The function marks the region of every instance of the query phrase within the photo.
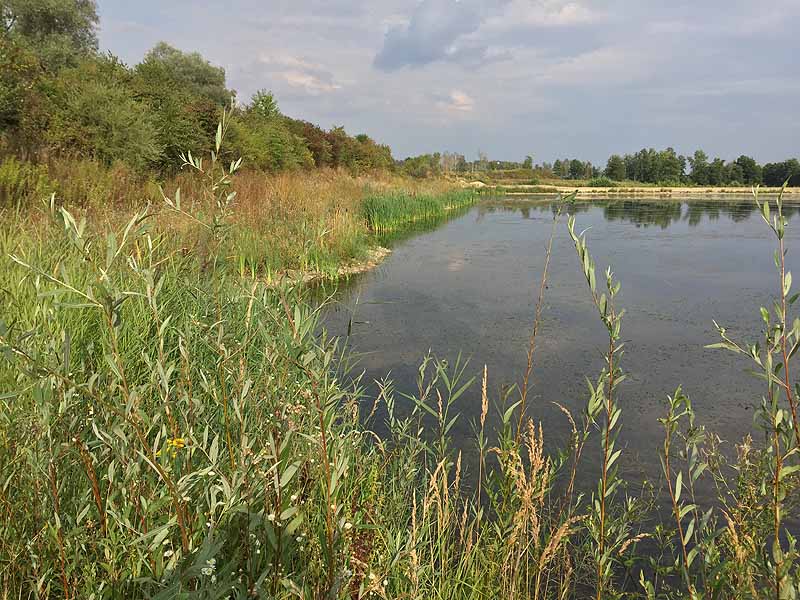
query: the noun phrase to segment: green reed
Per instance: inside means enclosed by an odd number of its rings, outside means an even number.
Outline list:
[[[475,202],[475,193],[469,190],[455,190],[439,194],[424,194],[390,193],[368,196],[363,199],[361,208],[363,216],[370,230],[379,233],[384,233],[397,230],[417,221],[433,220],[442,218],[451,210],[467,206]]]

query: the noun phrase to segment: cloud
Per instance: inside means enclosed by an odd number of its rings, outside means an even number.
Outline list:
[[[381,70],[389,72],[405,67],[421,66],[443,60],[459,61],[465,56],[473,58],[489,55],[489,49],[486,45],[474,44],[463,46],[458,43],[462,37],[478,30],[484,21],[501,10],[511,0],[424,0],[417,6],[408,23],[391,26],[386,33],[383,46],[374,59],[374,66]]]
[[[332,73],[322,65],[308,60],[302,57],[283,53],[263,53],[249,69],[251,76],[269,79],[276,79],[283,82],[291,88],[302,91],[313,96],[334,92],[343,88],[342,82],[337,81]]]
[[[445,97],[440,99],[437,103],[437,107],[443,111],[453,115],[463,115],[473,112],[475,105],[474,99],[464,92],[460,90],[454,89]]]
[[[542,83],[574,85],[611,84],[622,84],[648,77],[656,67],[657,57],[650,56],[648,52],[639,47],[609,46],[583,53],[558,62],[547,69],[539,78]]]

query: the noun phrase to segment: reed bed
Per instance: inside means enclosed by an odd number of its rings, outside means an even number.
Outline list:
[[[452,210],[470,205],[475,202],[475,193],[469,190],[453,190],[443,194],[412,194],[401,192],[377,195],[370,195],[364,198],[361,207],[363,215],[371,231],[386,233],[405,227],[414,222],[420,221],[440,219]]]

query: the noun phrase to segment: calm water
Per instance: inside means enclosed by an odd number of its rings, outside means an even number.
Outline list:
[[[659,201],[615,200],[576,205],[578,231],[589,228],[589,244],[598,266],[598,276],[610,263],[622,284],[619,305],[627,309],[622,331],[627,348],[621,364],[628,377],[618,393],[623,411],[624,472],[632,479],[643,472],[653,475],[660,471],[657,454],[662,432],[657,419],[664,414],[666,397],[680,384],[694,402],[699,421],[732,445],[753,429],[753,412],[761,397],[761,385],[744,370],[750,366],[744,359],[722,351],[704,349],[705,344],[719,341],[711,319],[727,326],[734,337],[756,338],[760,329],[759,305],[768,305],[776,285],[771,234],[753,208],[752,199],[735,200]],[[376,270],[353,281],[337,293],[337,302],[325,318],[330,333],[345,337],[352,319],[349,346],[362,355],[359,364],[369,382],[390,373],[400,391],[412,392],[420,358],[430,349],[438,356],[453,359],[460,351],[471,360],[468,372],[479,377],[484,364],[488,365],[490,389],[498,396],[502,385],[519,383],[525,368],[526,350],[553,209],[550,202],[502,199],[485,201],[435,229],[394,243],[392,255]],[[529,414],[543,424],[546,441],[552,447],[568,440],[570,430],[563,415],[552,403],[559,402],[578,415],[586,403],[586,377],[593,379],[602,367],[607,338],[591,303],[563,218],[555,243],[534,372]],[[480,412],[480,386],[477,382],[460,401],[461,418],[454,438],[467,452],[472,446],[472,425]],[[798,219],[790,215],[788,268],[798,267],[800,233],[792,227]],[[597,452],[586,452],[588,470]]]

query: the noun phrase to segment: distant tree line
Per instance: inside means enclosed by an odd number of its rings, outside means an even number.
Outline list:
[[[410,175],[424,177],[450,172],[465,174],[501,172],[543,179],[586,180],[603,177],[615,182],[626,181],[665,185],[736,186],[764,185],[777,188],[787,181],[793,186],[800,186],[800,160],[793,158],[780,162],[760,164],[753,158],[743,155],[732,161],[728,162],[720,158],[709,159],[708,155],[700,149],[688,157],[678,154],[672,147],[659,151],[651,148],[638,151],[634,154],[612,155],[602,169],[589,162],[574,158],[558,159],[551,163],[534,164],[531,156],[526,156],[521,162],[492,160],[480,151],[476,160],[467,161],[462,154],[440,153],[426,154],[399,161],[398,165]]]
[[[0,0],[0,135],[3,152],[36,161],[66,155],[90,158],[107,163],[120,161],[137,170],[173,171],[180,166],[180,151],[208,152],[222,107],[230,104],[234,92],[227,87],[224,69],[211,64],[197,52],[187,53],[160,42],[137,65],[128,67],[112,55],[99,53],[96,32],[98,17],[94,0]],[[340,127],[325,130],[314,124],[282,115],[272,93],[260,90],[247,104],[237,103],[230,124],[228,151],[243,158],[251,166],[270,171],[292,168],[341,167],[356,171],[395,166],[390,149],[364,134],[352,137]]]
[[[665,150],[643,149],[636,153],[623,156],[613,155],[609,158],[603,174],[610,179],[617,181],[627,180],[646,183],[671,184],[678,185],[689,184],[719,186],[732,185],[756,185],[779,186],[788,180],[791,185],[800,185],[800,162],[796,159],[789,159],[783,162],[761,165],[751,157],[743,155],[732,161],[728,162],[720,158],[710,159],[704,151],[698,150],[690,157],[679,156],[672,147]]]

